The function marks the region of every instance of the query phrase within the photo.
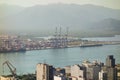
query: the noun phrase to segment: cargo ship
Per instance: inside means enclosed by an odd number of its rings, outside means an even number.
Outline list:
[[[6,50],[0,50],[0,53],[4,53],[13,52],[25,52],[27,50],[23,48],[20,49],[16,49]]]
[[[80,44],[80,47],[92,47],[103,46],[103,44]]]

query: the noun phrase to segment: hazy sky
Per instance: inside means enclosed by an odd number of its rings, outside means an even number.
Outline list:
[[[116,9],[120,9],[120,0],[0,0],[0,4],[1,3],[5,4],[3,3],[18,5],[27,7],[28,6],[32,6],[38,4],[42,5],[46,4],[61,3],[74,4],[72,3],[77,4],[91,4],[103,6]]]

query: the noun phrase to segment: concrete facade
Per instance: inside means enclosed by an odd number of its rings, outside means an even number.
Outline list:
[[[67,79],[63,76],[54,76],[54,80],[65,80]]]
[[[99,80],[117,80],[117,69],[115,68],[109,67],[103,66],[105,67],[102,67],[101,71],[99,73]]]
[[[107,80],[107,72],[102,70],[99,72],[99,80]]]
[[[53,67],[48,65],[49,64],[43,64],[39,63],[38,65],[37,63],[37,68],[36,79],[39,80],[53,80]]]
[[[77,65],[73,65],[72,67],[71,65],[71,77],[72,75],[75,79],[76,76],[76,80],[85,80],[85,68],[84,68],[81,66]]]
[[[109,67],[115,67],[115,60],[113,56],[114,55],[109,55],[108,57],[107,55],[106,62],[106,66]]]

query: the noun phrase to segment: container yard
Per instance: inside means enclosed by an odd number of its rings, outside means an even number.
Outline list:
[[[79,47],[93,47],[107,45],[115,45],[120,44],[120,41],[97,41],[83,40],[79,38],[73,37],[72,37],[68,34],[69,30],[69,28],[66,28],[66,30],[65,34],[62,33],[62,29],[60,26],[58,30],[57,26],[54,34],[52,37],[50,37],[44,38],[44,37],[40,40],[37,38],[32,38],[32,39],[28,37],[27,38],[23,38],[23,36],[9,35],[0,35],[0,53],[15,52],[23,52],[33,50],[38,50],[49,49],[64,48]]]

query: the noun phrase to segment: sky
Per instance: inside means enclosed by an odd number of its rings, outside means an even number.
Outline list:
[[[71,4],[82,4],[80,5],[87,4],[92,4],[106,7],[116,9],[120,9],[120,0],[0,0],[0,4],[4,4],[15,5],[21,6],[28,7],[36,5],[41,5],[54,4],[58,3]]]

